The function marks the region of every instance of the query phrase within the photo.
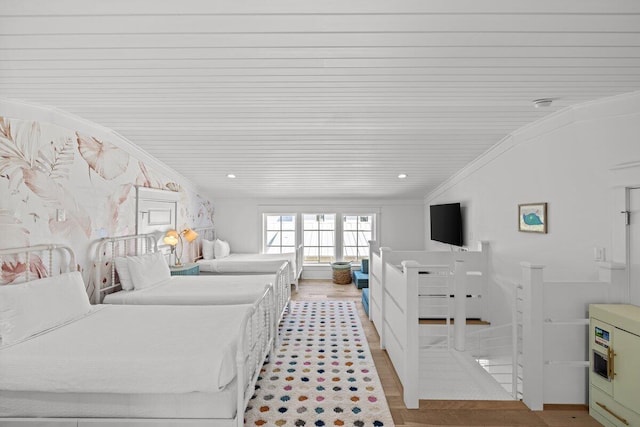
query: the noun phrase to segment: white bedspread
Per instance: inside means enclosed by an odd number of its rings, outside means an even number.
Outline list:
[[[0,390],[33,390],[51,392],[143,393],[169,393],[214,392],[223,389],[235,376],[235,354],[241,321],[249,306],[132,306],[96,306],[86,317],[13,345],[0,347]]]
[[[200,266],[200,271],[224,274],[255,273],[275,273],[285,261],[289,262],[288,274],[291,281],[295,280],[296,277],[295,253],[281,254],[238,253],[233,253],[228,256],[220,259],[202,260],[196,261]]]
[[[270,275],[226,276],[174,276],[167,280],[148,288],[130,291],[121,291],[107,295],[103,302],[107,304],[146,304],[159,305],[163,304],[172,305],[214,305],[247,304],[252,303],[261,297],[264,292],[265,286],[269,283],[275,283],[275,274]]]

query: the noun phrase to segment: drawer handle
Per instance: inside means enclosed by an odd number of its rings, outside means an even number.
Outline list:
[[[608,408],[607,407],[607,406],[599,402],[597,402],[595,403],[599,406],[614,417],[626,425],[629,425],[628,421],[624,418],[616,414]]]
[[[615,372],[614,363],[614,359],[616,355],[616,354],[610,346],[607,350],[608,362],[608,369],[607,376],[608,374],[608,379],[612,380],[616,374]]]

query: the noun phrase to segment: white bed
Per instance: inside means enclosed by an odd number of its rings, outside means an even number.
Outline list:
[[[241,275],[227,275],[173,276],[148,287],[137,289],[137,284],[132,282],[133,290],[124,290],[120,283],[122,279],[116,275],[116,259],[120,257],[131,257],[130,248],[135,248],[135,255],[143,255],[157,251],[157,244],[154,234],[144,234],[101,239],[97,245],[96,265],[109,267],[107,272],[97,269],[94,283],[101,283],[101,287],[95,294],[95,303],[152,305],[156,304],[175,305],[223,305],[252,303],[263,294],[265,285],[272,284],[274,288],[273,297],[273,328],[274,338],[277,337],[278,325],[288,306],[291,294],[287,263],[282,264],[269,274]]]
[[[288,271],[290,283],[294,284],[298,290],[298,281],[302,274],[303,246],[299,245],[294,253],[275,254],[257,253],[231,253],[227,256],[221,258],[216,255],[214,258],[204,256],[204,252],[202,246],[204,238],[215,239],[215,231],[211,228],[201,228],[197,229],[198,235],[198,239],[196,243],[196,258],[202,258],[197,260],[201,273],[206,274],[258,274],[271,273],[277,270],[284,262],[288,262]]]
[[[201,272],[220,274],[262,274],[276,271],[283,263],[288,263],[288,273],[290,278],[295,276],[296,267],[295,260],[295,254],[270,254],[248,253],[231,253],[230,255],[219,259],[211,259],[207,260],[203,259],[197,260]]]
[[[265,285],[276,281],[276,274],[268,274],[266,275],[209,276],[174,276],[148,288],[127,291],[123,290],[106,295],[103,300],[103,304],[165,305],[221,305],[244,304],[257,300],[264,292]]]
[[[222,306],[160,306],[90,305],[79,273],[73,271],[54,278],[3,286],[0,290],[0,398],[0,424],[103,425],[141,423],[147,425],[175,425],[242,426],[244,409],[253,392],[263,362],[270,349],[270,311],[271,287],[253,304]],[[23,252],[34,248],[20,248],[16,250],[1,250],[0,255]],[[32,319],[37,310],[48,312],[41,315],[34,327]],[[69,314],[55,308],[69,305],[75,304]],[[40,246],[35,249],[53,251],[55,247]]]

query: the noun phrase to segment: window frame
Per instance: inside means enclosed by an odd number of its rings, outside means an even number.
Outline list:
[[[338,205],[330,204],[270,205],[259,205],[257,221],[262,237],[258,251],[265,251],[267,234],[266,227],[266,216],[295,216],[295,227],[296,254],[300,248],[304,246],[304,215],[329,214],[335,214],[334,236],[335,260],[343,261],[343,227],[342,217],[347,216],[369,216],[373,217],[372,234],[372,240],[379,240],[381,221],[381,207],[373,205]],[[323,269],[329,266],[331,262],[304,262],[304,250],[300,261],[301,265],[314,269]],[[357,267],[360,263],[352,260],[352,265]]]
[[[322,211],[316,212],[305,212],[300,213],[301,228],[300,229],[302,237],[301,239],[303,248],[303,261],[304,265],[327,265],[339,260],[338,255],[338,234],[337,230],[339,213],[335,212]],[[315,215],[316,217],[320,215],[334,215],[333,226],[331,230],[322,230],[318,225],[318,228],[314,230],[309,230],[305,229],[305,222],[304,217],[308,215]],[[320,231],[333,231],[333,246],[320,246],[321,239],[320,238]],[[313,231],[318,233],[318,246],[307,246],[305,243],[305,231]],[[304,252],[307,247],[312,248],[318,248],[318,262],[307,261]],[[333,248],[333,261],[323,262],[321,260],[321,248]],[[316,224],[320,224],[318,220]]]
[[[266,249],[276,247],[280,249],[280,254],[287,253],[295,253],[298,245],[298,213],[263,212],[262,215],[262,253],[271,253]],[[278,231],[281,233],[284,231],[293,231],[294,235],[294,242],[293,246],[282,246],[282,233],[280,237],[280,245],[274,246],[267,246],[268,234],[271,231]],[[285,216],[289,216],[293,217],[294,230],[283,230],[281,225],[280,230],[270,230],[268,227],[268,217],[282,217]],[[292,248],[291,252],[282,252],[283,247]],[[281,220],[279,224],[283,224]]]
[[[345,247],[344,236],[345,231],[344,224],[344,218],[352,216],[359,217],[370,217],[371,221],[371,236],[369,240],[376,240],[376,235],[377,221],[375,212],[370,212],[366,213],[362,211],[353,213],[351,212],[340,213],[341,235],[341,251],[340,260],[344,262],[345,256],[344,252],[346,245]],[[362,258],[368,258],[368,254],[364,254],[363,256],[356,255],[356,260],[351,262],[356,265],[360,265]],[[356,246],[347,246],[356,248],[356,254],[358,254],[359,250],[362,246],[357,245],[358,240],[357,237],[358,230],[356,230]]]

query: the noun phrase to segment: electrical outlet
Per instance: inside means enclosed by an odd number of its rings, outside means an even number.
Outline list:
[[[56,221],[58,222],[62,222],[66,221],[66,213],[64,209],[56,209]]]

